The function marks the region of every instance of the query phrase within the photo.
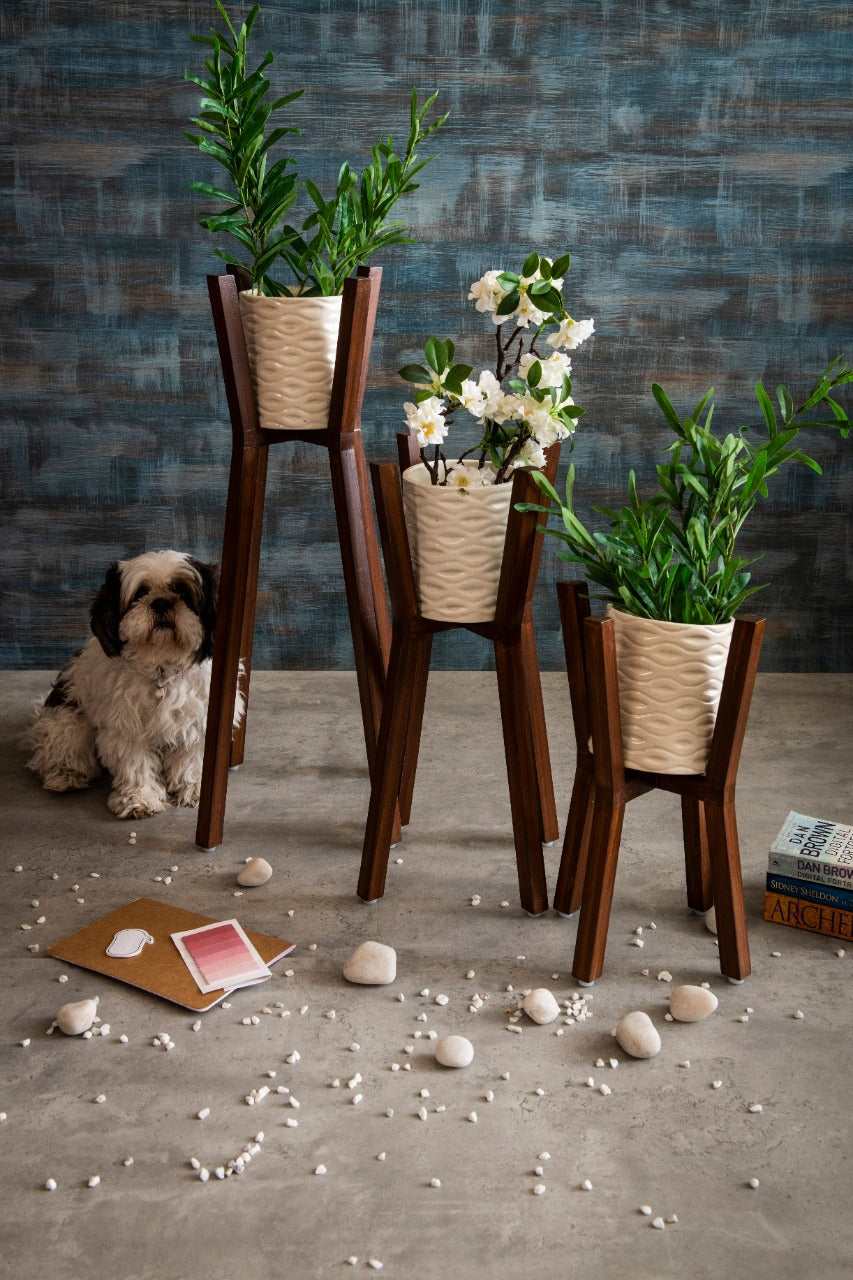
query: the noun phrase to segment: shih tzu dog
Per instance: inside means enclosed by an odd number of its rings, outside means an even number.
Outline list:
[[[113,781],[107,807],[119,818],[139,818],[162,811],[169,802],[194,807],[199,800],[217,595],[216,568],[174,550],[147,553],[111,565],[89,611],[93,636],[60,673],[24,741],[30,753],[27,766],[40,776],[46,789],[60,792],[87,787],[105,767]],[[244,705],[239,697],[234,724],[240,723]]]

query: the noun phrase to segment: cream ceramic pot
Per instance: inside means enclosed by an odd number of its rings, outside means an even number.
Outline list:
[[[730,645],[734,622],[710,625],[675,623],[638,617],[607,606],[607,616],[613,619],[618,673],[624,762],[627,767],[645,771],[675,774],[701,774],[706,768]]]
[[[403,475],[403,504],[421,615],[434,620],[461,623],[492,621],[494,617],[506,530],[512,498],[512,483],[469,487],[433,486],[426,466],[422,463],[406,469]],[[476,475],[476,464],[463,463],[472,473]]]
[[[241,314],[260,423],[264,429],[324,430],[327,426],[340,323],[342,297],[265,297],[246,291],[239,294]]]

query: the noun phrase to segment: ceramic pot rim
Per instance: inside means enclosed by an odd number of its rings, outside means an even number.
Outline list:
[[[607,616],[611,616],[629,620],[638,624],[648,624],[675,633],[688,631],[693,632],[700,630],[722,635],[733,629],[734,619],[725,622],[712,624],[699,622],[686,623],[646,617],[634,614],[627,610],[608,603],[606,607]]]

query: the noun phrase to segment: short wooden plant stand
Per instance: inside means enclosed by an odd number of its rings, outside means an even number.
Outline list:
[[[544,912],[548,905],[542,844],[556,840],[558,829],[532,616],[532,598],[543,535],[536,532],[538,514],[516,512],[515,502],[541,502],[541,494],[528,473],[519,470],[513,478],[512,506],[508,521],[495,615],[491,622],[461,624],[431,620],[420,613],[404,515],[399,472],[419,461],[417,446],[408,436],[399,436],[400,464],[370,464],[392,610],[392,638],[384,705],[382,712],[357,895],[371,902],[383,896],[397,800],[402,823],[409,821],[434,634],[460,626],[490,640],[494,647],[520,893],[522,907],[532,916]],[[559,457],[559,445],[550,449],[546,472],[553,481]]]
[[[328,425],[324,430],[272,430],[260,428],[239,306],[238,289],[249,284],[238,267],[207,279],[232,428],[232,453],[220,571],[220,590],[196,842],[209,851],[222,841],[228,771],[243,762],[246,722],[231,732],[238,685],[248,702],[268,455],[271,446],[297,441],[327,449],[369,768],[373,769],[390,641],[390,624],[360,424],[381,275],[380,268],[362,268],[345,283]]]
[[[681,796],[681,803],[688,906],[699,913],[715,907],[721,972],[735,983],[751,973],[735,809],[736,778],[765,625],[764,619],[740,618],[735,623],[707,766],[701,775],[660,774],[627,769],[623,759],[613,621],[591,616],[587,586],[583,581],[557,584],[577,749],[577,764],[554,903],[555,910],[567,916],[580,909],[572,973],[579,982],[592,983],[602,972],[625,804],[655,787]]]

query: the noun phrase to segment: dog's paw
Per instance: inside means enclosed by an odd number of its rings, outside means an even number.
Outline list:
[[[197,809],[199,803],[201,787],[200,781],[183,780],[170,786],[170,797],[175,805]]]
[[[82,790],[89,787],[92,779],[87,774],[71,770],[57,769],[44,774],[42,780],[43,787],[48,790],[59,793]]]
[[[107,802],[109,810],[117,817],[122,819],[131,818],[140,818],[151,816],[164,810],[167,803],[167,798],[164,792],[151,788],[147,788],[140,791],[130,793],[120,790],[114,790],[110,795]]]

